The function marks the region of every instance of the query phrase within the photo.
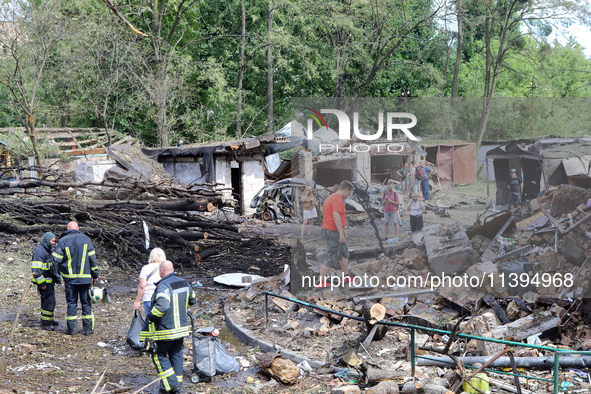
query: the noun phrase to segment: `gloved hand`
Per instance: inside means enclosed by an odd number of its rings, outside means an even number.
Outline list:
[[[152,339],[146,339],[143,344],[143,350],[147,352],[152,354],[157,353],[158,349],[157,343]]]

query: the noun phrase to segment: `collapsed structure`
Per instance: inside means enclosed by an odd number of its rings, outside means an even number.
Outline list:
[[[225,318],[245,336],[259,340],[262,349],[277,352],[299,364],[304,361],[313,366],[333,364],[335,373],[348,367],[346,374],[336,374],[333,392],[357,392],[359,385],[373,387],[387,380],[402,393],[454,393],[472,379],[468,368],[476,363],[485,364],[488,383],[515,392],[557,392],[558,386],[584,390],[591,388],[591,381],[573,371],[591,366],[589,355],[562,355],[554,361],[554,354],[561,351],[584,352],[591,349],[591,305],[588,301],[591,276],[591,190],[571,185],[560,185],[514,210],[490,215],[483,223],[466,230],[457,224],[435,224],[422,229],[423,242],[408,241],[386,246],[384,254],[370,236],[350,247],[350,273],[356,277],[375,277],[380,285],[390,278],[423,278],[423,281],[407,281],[380,286],[371,283],[358,286],[335,285],[332,289],[313,290],[302,277],[316,274],[323,251],[323,243],[308,239],[294,241],[291,274],[256,283],[252,287],[229,296]],[[501,379],[495,372],[513,365],[513,373],[531,378],[520,382],[513,379]],[[449,286],[441,286],[441,275],[449,276]],[[356,383],[352,388],[346,385],[352,378]],[[383,329],[372,329],[381,321]],[[266,291],[267,305],[260,294]]]

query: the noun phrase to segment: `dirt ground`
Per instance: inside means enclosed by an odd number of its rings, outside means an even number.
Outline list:
[[[96,392],[125,393],[157,393],[158,383],[143,389],[158,377],[148,355],[130,350],[125,341],[133,311],[132,307],[137,288],[139,271],[133,272],[107,266],[108,256],[98,256],[99,260],[105,262],[100,268],[101,278],[108,289],[112,303],[95,305],[95,334],[91,336],[65,336],[65,321],[66,306],[63,286],[56,286],[57,305],[55,315],[60,324],[55,332],[41,331],[39,321],[39,300],[35,287],[29,290],[30,256],[40,239],[28,238],[6,238],[0,245],[0,336],[4,366],[0,393],[90,393],[103,373],[104,377]],[[196,266],[179,267],[176,272],[191,283],[201,282],[203,287],[195,287],[199,303],[192,309],[196,314],[224,297],[231,289],[216,285],[212,279],[215,275],[237,271],[267,276],[275,275],[283,271],[283,265],[290,263],[289,245],[292,231],[299,231],[299,226],[256,221],[249,221],[242,225],[244,236],[251,238],[247,253],[224,243],[219,254]],[[304,392],[313,393],[330,392],[329,382],[331,375],[316,375],[302,379],[294,387],[273,383],[258,374],[254,356],[258,350],[243,345],[224,328],[222,308],[219,302],[196,320],[196,327],[214,326],[221,329],[221,338],[231,354],[240,360],[242,367],[239,373],[215,377],[213,383],[190,384],[189,373],[192,367],[189,352],[190,341],[185,341],[186,352],[184,393],[270,392],[289,393]],[[453,191],[435,193],[432,203],[444,207],[449,219],[441,210],[439,215],[430,210],[425,216],[426,225],[452,219],[470,226],[487,207],[474,199],[484,201],[483,188],[478,187],[457,188]],[[19,323],[11,336],[14,318],[20,307]],[[403,214],[403,229],[408,230],[408,218]],[[278,251],[273,241],[287,245]],[[312,236],[317,236],[319,229],[316,225]],[[468,204],[449,207],[462,201]],[[392,355],[398,351],[392,347]],[[360,230],[352,227],[351,232]]]

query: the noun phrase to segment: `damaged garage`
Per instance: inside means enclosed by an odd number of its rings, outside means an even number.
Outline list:
[[[265,186],[265,143],[276,143],[274,136],[262,137],[226,142],[215,145],[183,147],[176,147],[157,149],[142,149],[142,153],[151,159],[161,163],[164,169],[175,178],[188,185],[206,185],[214,187],[219,184],[231,189],[225,191],[226,200],[235,199],[237,213],[245,215],[253,215],[254,211],[250,206],[251,199]]]
[[[510,178],[510,169],[516,169],[518,175],[523,181],[522,199],[529,201],[537,197],[541,191],[547,190],[548,186],[557,186],[563,184],[574,186],[587,187],[591,186],[591,154],[591,141],[584,139],[551,139],[539,140],[532,144],[524,142],[513,141],[486,152],[486,160],[487,179],[495,179],[497,189],[495,199],[496,204],[506,204],[508,196],[507,184]],[[489,160],[493,163],[494,177],[488,177]],[[487,200],[490,194],[488,181],[487,180]]]

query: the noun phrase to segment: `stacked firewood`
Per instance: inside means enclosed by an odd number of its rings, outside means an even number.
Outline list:
[[[125,185],[102,182],[77,182],[42,179],[25,179],[25,180],[0,183],[0,232],[13,235],[37,235],[50,230],[58,235],[66,229],[67,223],[73,220],[78,222],[81,230],[92,238],[96,248],[106,247],[112,260],[125,267],[129,266],[130,253],[144,256],[154,246],[179,249],[195,264],[219,252],[213,243],[207,241],[208,247],[203,247],[204,240],[244,241],[237,225],[236,215],[215,215],[215,221],[211,213],[229,205],[220,188],[212,185],[185,186],[174,183],[157,185],[139,182],[129,182]]]

